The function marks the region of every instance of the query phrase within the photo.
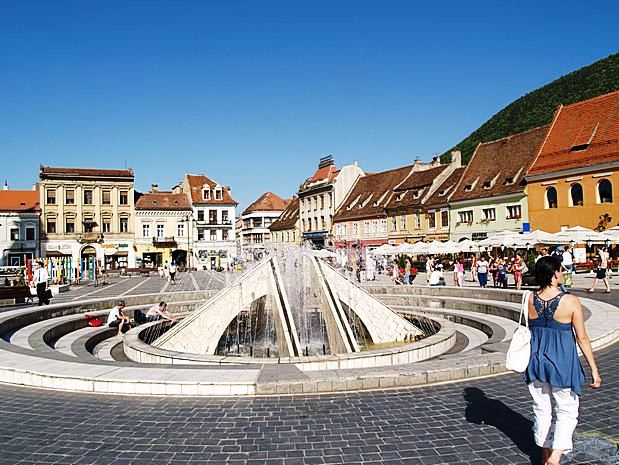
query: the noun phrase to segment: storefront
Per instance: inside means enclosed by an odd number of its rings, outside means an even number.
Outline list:
[[[163,266],[163,254],[160,252],[148,252],[142,254],[142,256],[140,268],[158,268]]]

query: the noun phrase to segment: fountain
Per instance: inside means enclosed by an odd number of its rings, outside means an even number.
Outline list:
[[[294,248],[283,253],[273,251],[265,258],[174,327],[152,342],[153,346],[164,350],[194,354],[262,358],[294,358],[338,354],[352,354],[379,347],[412,341],[422,336],[422,330],[397,314],[323,261],[316,257],[306,248]]]

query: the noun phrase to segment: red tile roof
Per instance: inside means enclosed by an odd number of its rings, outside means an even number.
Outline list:
[[[384,209],[393,194],[393,190],[396,186],[404,181],[411,172],[414,165],[408,165],[408,166],[368,175],[359,178],[351,191],[334,216],[333,221],[336,222],[355,218],[368,217],[385,216]]]
[[[479,144],[467,166],[459,184],[451,197],[450,202],[487,198],[515,193],[524,192],[526,183],[524,178],[533,163],[538,152],[548,132],[549,126],[543,126],[498,140]]]
[[[39,201],[39,190],[0,190],[0,211],[5,212],[40,212]]]
[[[272,223],[269,228],[272,231],[277,231],[286,230],[294,228],[299,217],[299,201],[298,197],[294,197],[290,202],[287,207],[277,220]]]
[[[191,210],[191,204],[187,195],[183,193],[177,194],[170,192],[161,191],[159,192],[155,192],[140,194],[135,204],[135,210],[146,210],[150,211],[157,210],[171,210],[175,211],[182,210]]]
[[[336,178],[339,171],[334,165],[330,165],[325,167],[317,169],[313,176],[307,179],[304,184],[307,184],[317,182],[323,180],[333,181]]]
[[[439,186],[436,189],[424,203],[425,208],[430,208],[447,205],[449,198],[454,191],[465,171],[466,167],[462,167],[454,170],[450,176]]]
[[[607,162],[619,161],[619,91],[611,93],[559,108],[555,115],[549,134],[534,164],[528,174],[532,175],[587,166]]]
[[[244,210],[243,215],[251,213],[257,211],[284,211],[287,207],[291,200],[289,199],[284,199],[275,194],[271,192],[267,192],[263,194],[255,201],[249,206]]]
[[[134,178],[133,170],[129,169],[123,170],[101,169],[85,168],[70,168],[48,167],[41,166],[40,171],[40,178],[45,179],[49,176],[63,176],[78,177],[82,176],[89,177],[125,177]]]
[[[225,186],[219,185],[222,190],[222,200],[215,200],[214,188],[219,184],[206,176],[202,175],[186,174],[187,184],[188,182],[192,202],[195,204],[219,205],[228,204],[238,205],[238,202],[232,198],[229,189]],[[208,185],[212,190],[210,200],[204,200],[202,196],[202,190],[204,185]]]
[[[431,168],[412,172],[399,186],[394,189],[394,194],[389,201],[385,208],[389,209],[398,208],[402,208],[420,206],[424,197],[427,193],[427,189],[432,186],[434,179],[442,173],[446,169],[448,165],[439,165]]]

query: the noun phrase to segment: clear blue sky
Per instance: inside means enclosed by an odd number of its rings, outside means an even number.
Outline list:
[[[408,164],[418,155],[425,160],[449,148],[514,99],[562,75],[619,50],[619,2],[511,1],[466,2],[462,1],[243,1],[59,1],[0,0],[0,177],[8,179],[12,188],[28,188],[37,180],[39,163],[51,166],[121,168],[126,164],[136,170],[136,188],[146,190],[152,182],[169,189],[187,172],[204,173],[223,184],[229,184],[242,209],[267,189],[288,197],[313,172],[320,156],[334,153],[338,166],[358,159],[363,170],[378,171]]]

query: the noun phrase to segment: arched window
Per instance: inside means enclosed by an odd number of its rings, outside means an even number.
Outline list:
[[[583,190],[581,185],[577,183],[576,183],[571,186],[570,190],[570,194],[571,206],[583,206],[584,202],[583,197]]]
[[[549,187],[546,192],[546,208],[551,209],[559,208],[558,207],[558,199],[557,192],[556,188],[552,187]]]
[[[613,200],[612,195],[612,186],[611,182],[607,179],[602,179],[598,184],[598,199],[599,203],[612,203]]]

